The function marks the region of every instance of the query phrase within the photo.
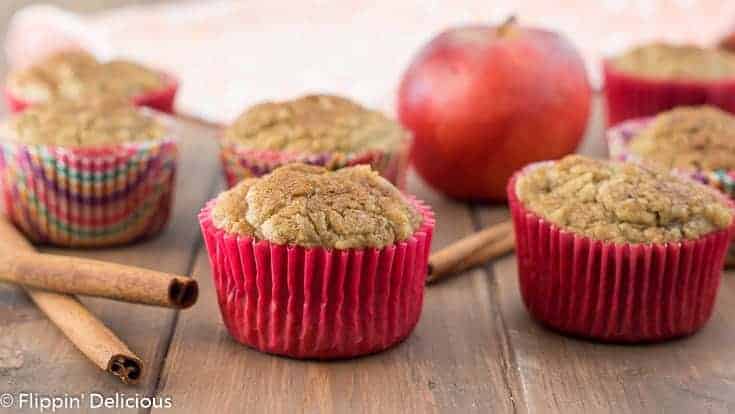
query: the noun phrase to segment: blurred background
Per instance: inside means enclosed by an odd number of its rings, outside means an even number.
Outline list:
[[[514,13],[523,25],[543,26],[566,34],[584,55],[592,84],[599,87],[599,62],[602,57],[619,51],[633,44],[655,39],[710,44],[735,25],[735,0],[601,0],[597,1],[487,0],[316,0],[294,1],[273,0],[186,2],[126,0],[59,0],[40,3],[26,0],[3,0],[0,10],[2,40],[6,50],[0,68],[5,73],[10,65],[23,65],[36,51],[60,41],[79,41],[103,56],[124,56],[176,73],[183,81],[178,103],[181,109],[214,121],[229,121],[248,104],[265,99],[286,98],[310,91],[332,91],[351,96],[369,105],[392,112],[396,85],[401,73],[422,44],[445,27],[462,24],[498,22]]]

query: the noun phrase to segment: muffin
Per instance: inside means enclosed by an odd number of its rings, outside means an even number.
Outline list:
[[[624,120],[654,115],[662,111],[679,106],[710,104],[735,113],[735,54],[721,49],[711,49],[690,45],[680,45],[661,43],[654,43],[637,47],[622,54],[607,60],[603,64],[605,91],[609,125],[614,125]]]
[[[334,171],[318,166],[294,163],[279,168],[262,177],[246,179],[208,203],[198,216],[209,257],[223,320],[230,334],[239,342],[264,352],[299,358],[320,359],[346,358],[378,352],[397,344],[409,335],[418,321],[422,307],[427,264],[434,224],[433,212],[424,204],[403,194],[368,166],[347,167]]]
[[[731,199],[735,198],[735,116],[712,106],[700,106],[698,107],[680,107],[662,113],[654,117],[630,120],[608,130],[607,139],[611,157],[618,160],[652,163],[720,190]],[[729,267],[735,265],[735,248],[731,248],[728,252],[726,263]]]
[[[159,119],[123,100],[98,100],[85,102],[54,100],[36,105],[16,115],[3,124],[0,157],[0,177],[6,214],[33,242],[72,247],[98,247],[122,244],[159,233],[167,222],[172,202],[177,153],[175,142]]]
[[[245,178],[262,176],[282,165],[294,162],[323,166],[331,170],[358,164],[367,164],[400,188],[404,187],[408,147],[411,135],[396,122],[389,119],[379,112],[368,109],[346,98],[328,95],[307,95],[294,100],[279,102],[266,102],[253,106],[236,119],[225,131],[221,139],[221,156],[227,182],[230,187]]]
[[[177,88],[177,82],[170,76],[129,61],[115,60],[108,62],[99,62],[91,55],[82,51],[63,51],[46,58],[33,66],[10,73],[7,80],[6,95],[7,103],[13,112],[21,111],[29,105],[62,99],[81,102],[101,96],[113,96],[128,99],[138,105],[151,107],[166,112],[172,112],[174,98]]]
[[[569,156],[557,161],[533,164],[516,174],[509,183],[508,191],[517,242],[520,289],[525,305],[532,316],[551,328],[569,334],[608,342],[654,342],[690,334],[701,328],[711,316],[727,247],[735,227],[732,203],[715,190],[686,178],[640,164],[601,161],[579,156]]]

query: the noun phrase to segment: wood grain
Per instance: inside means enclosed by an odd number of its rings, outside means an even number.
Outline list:
[[[498,309],[489,298],[488,275],[481,269],[427,290],[424,312],[418,327],[406,342],[387,352],[367,357],[338,362],[299,361],[265,355],[235,343],[228,335],[219,317],[208,264],[204,252],[200,252],[193,273],[200,283],[201,298],[195,312],[182,312],[162,377],[160,394],[172,396],[178,405],[194,412],[336,412],[381,413],[426,412],[514,412],[524,404],[517,398],[519,379],[506,361],[506,337],[497,317]],[[468,207],[439,197],[412,177],[408,188],[435,208],[439,222],[433,248],[437,249],[474,230]]]
[[[76,394],[93,391],[111,395],[117,392],[146,395],[154,392],[175,324],[177,311],[120,303],[99,299],[82,299],[85,305],[128,344],[144,361],[148,372],[137,387],[131,387],[116,383],[114,379],[102,374],[55,329],[17,288],[0,284],[0,350],[15,353],[22,359],[22,366],[6,369],[0,368],[0,392],[35,391],[50,395]],[[190,125],[176,124],[175,133],[180,138],[181,154],[181,167],[178,175],[175,205],[170,226],[158,237],[142,243],[123,247],[94,250],[46,249],[44,251],[128,264],[179,274],[190,274],[192,255],[201,245],[196,219],[197,210],[211,194],[219,173],[218,162],[215,156],[216,144],[210,131]]]

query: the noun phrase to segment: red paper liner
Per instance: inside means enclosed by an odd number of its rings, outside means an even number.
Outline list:
[[[735,79],[711,81],[683,80],[664,80],[634,75],[616,70],[609,61],[604,61],[603,66],[604,87],[607,112],[608,125],[614,125],[625,120],[656,115],[660,112],[679,106],[703,105],[707,104],[716,106],[735,114]]]
[[[167,74],[163,74],[167,84],[159,90],[152,91],[132,98],[132,102],[136,105],[152,108],[165,113],[173,113],[175,98],[178,90],[179,84],[174,76]],[[16,96],[6,87],[4,93],[6,104],[12,113],[21,112],[33,103],[25,100]]]
[[[661,341],[694,333],[708,321],[712,313],[720,280],[727,247],[735,227],[735,223],[726,229],[708,234],[696,240],[661,244],[623,244],[603,242],[562,230],[526,209],[518,199],[515,190],[515,183],[521,171],[513,176],[508,185],[509,202],[515,229],[520,290],[525,306],[533,317],[550,328],[568,334],[606,342],[640,343]]]
[[[400,189],[405,189],[408,160],[408,148],[411,143],[407,141],[396,150],[391,152],[372,150],[351,154],[333,153],[311,154],[272,150],[254,150],[237,145],[220,142],[220,156],[226,181],[230,188],[245,178],[258,177],[269,173],[280,166],[296,162],[321,166],[334,170],[345,167],[366,164]]]
[[[215,200],[208,202],[198,216],[209,257],[223,321],[232,337],[244,344],[264,352],[303,359],[342,359],[379,352],[399,343],[412,332],[421,314],[428,259],[435,221],[431,209],[421,201],[411,199],[423,215],[423,225],[408,240],[378,249],[371,248],[342,250],[281,245],[245,236],[232,235],[215,227],[210,217]]]

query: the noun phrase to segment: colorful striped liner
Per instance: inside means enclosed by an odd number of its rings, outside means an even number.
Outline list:
[[[627,121],[607,130],[607,141],[611,159],[623,161],[640,161],[639,157],[629,151],[629,146],[630,142],[636,134],[653,119],[649,117]],[[674,170],[679,174],[693,179],[697,181],[717,189],[725,194],[729,197],[735,199],[735,170],[696,171]]]
[[[360,164],[368,164],[381,175],[390,181],[400,189],[405,189],[406,170],[408,163],[408,141],[395,152],[389,152],[374,150],[351,154],[335,153],[311,154],[304,154],[272,150],[253,150],[238,145],[221,142],[220,149],[220,155],[228,187],[232,187],[243,179],[262,176],[283,165],[296,162],[322,166],[331,169],[337,169]]]
[[[69,148],[40,145],[28,145],[6,142],[0,143],[0,179],[6,214],[33,242],[70,247],[100,247],[122,244],[158,234],[167,224],[172,202],[178,149],[174,139],[168,139],[138,143],[128,143],[100,148]]]
[[[607,130],[606,138],[611,159],[622,161],[627,161],[636,162],[640,161],[640,157],[632,153],[629,148],[631,141],[636,134],[649,123],[653,120],[653,117],[646,117],[625,121]],[[713,171],[703,170],[697,171],[675,170],[673,171],[679,175],[693,179],[696,181],[719,190],[732,200],[735,200],[735,170],[717,170]],[[731,245],[726,258],[726,265],[729,267],[735,267],[735,245]]]

